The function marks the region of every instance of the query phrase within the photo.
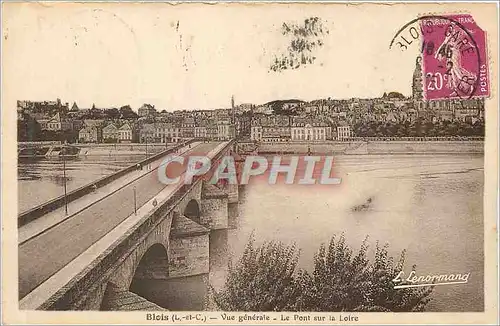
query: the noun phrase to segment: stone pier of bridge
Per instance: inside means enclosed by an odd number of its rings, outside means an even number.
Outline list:
[[[191,199],[182,213],[179,209],[174,211],[169,235],[168,250],[159,245],[155,245],[148,250],[149,254],[144,255],[136,269],[132,282],[128,291],[122,292],[128,301],[137,302],[129,307],[132,311],[136,306],[143,307],[153,307],[157,305],[173,310],[178,310],[189,306],[196,310],[204,307],[207,293],[208,281],[208,275],[210,271],[210,235],[212,231],[228,229],[229,223],[228,205],[238,203],[238,186],[220,188],[215,185],[203,182],[199,199]],[[122,310],[130,306],[115,306],[105,297],[101,308],[108,310]],[[116,289],[113,293],[113,302],[121,302],[115,298],[118,293]],[[189,292],[197,292],[197,296],[190,296]],[[144,301],[136,299],[142,297]],[[135,298],[130,293],[136,294]],[[194,283],[189,279],[195,279]],[[117,286],[112,284],[113,289]]]

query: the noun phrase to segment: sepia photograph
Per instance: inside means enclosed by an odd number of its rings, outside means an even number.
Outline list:
[[[236,3],[2,2],[2,311],[5,324],[58,323],[310,324],[433,323],[498,324],[498,3],[284,3],[272,2]]]

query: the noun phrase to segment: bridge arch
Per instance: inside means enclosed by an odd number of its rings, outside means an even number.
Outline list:
[[[165,291],[158,286],[158,281],[165,280],[169,277],[168,249],[161,243],[156,243],[149,247],[140,260],[132,277],[132,280],[129,287],[129,291],[134,293],[152,302],[162,305],[162,300],[165,299]]]
[[[200,224],[201,224],[201,207],[197,200],[195,199],[191,199],[187,204],[185,208],[184,209],[183,215]]]
[[[133,286],[134,280],[139,279],[147,278],[151,277],[153,273],[159,274],[164,272],[168,277],[168,269],[164,271],[162,267],[168,267],[168,252],[164,245],[160,243],[156,243],[149,247],[140,260],[135,270],[130,287],[131,289]]]
[[[163,247],[167,254],[169,251],[169,237],[172,219],[170,218],[165,218],[148,237],[139,243],[124,259],[113,272],[110,279],[108,281],[115,284],[117,286],[122,289],[129,289],[140,264],[144,267],[145,262],[151,261],[150,258],[152,254],[159,255],[159,246]],[[165,263],[169,262],[165,259]]]
[[[168,278],[168,250],[164,244],[156,242],[140,251],[141,255],[134,255],[134,259],[130,259],[126,264],[128,272],[124,274],[124,270],[118,270],[114,275],[107,283],[100,306],[100,310],[131,310],[144,309],[161,310],[163,303],[169,292],[162,288],[162,281]]]

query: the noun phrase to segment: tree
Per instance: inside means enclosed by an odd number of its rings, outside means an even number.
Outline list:
[[[120,113],[118,109],[116,108],[108,108],[110,109],[106,109],[104,112],[107,117],[111,119],[116,119],[120,118]]]
[[[434,287],[424,287],[395,289],[393,279],[404,269],[406,260],[406,250],[402,251],[398,261],[394,264],[394,259],[388,255],[389,244],[386,244],[381,248],[377,242],[373,263],[369,266],[368,271],[369,279],[368,277],[369,290],[366,303],[356,308],[357,311],[384,311],[386,310],[395,312],[424,311],[426,306],[431,301],[430,297],[433,291]],[[411,269],[415,271],[416,267],[414,264]]]
[[[120,118],[125,119],[137,119],[138,117],[137,113],[135,113],[129,105],[125,105],[125,106],[120,107],[119,111],[120,113]]]
[[[387,95],[388,98],[394,98],[403,99],[405,98],[403,94],[399,93],[401,92],[392,91],[391,93],[390,91]]]
[[[388,256],[388,245],[381,247],[377,243],[372,263],[367,256],[368,245],[366,237],[356,255],[346,243],[343,234],[338,240],[333,236],[328,246],[321,245],[314,259],[314,269],[312,273],[302,270],[295,272],[298,256],[295,246],[286,246],[278,242],[267,242],[255,250],[253,236],[249,242],[242,257],[235,267],[230,266],[224,289],[219,292],[214,291],[214,300],[219,309],[235,311],[327,311],[331,312],[344,311],[391,311],[395,312],[424,311],[434,287],[394,289],[394,279],[405,266],[405,250],[401,254],[399,260],[395,263],[393,258]]]
[[[485,130],[484,119],[483,121],[482,119],[475,122],[472,127],[473,127],[473,132],[474,136],[483,136],[483,138],[485,134]]]
[[[23,119],[17,121],[18,141],[36,141],[40,139],[41,133],[41,127],[39,123],[33,118],[27,114],[23,113]]]
[[[352,251],[346,246],[343,236],[337,244],[333,236],[327,249],[323,243],[314,259],[314,270],[312,274],[304,271],[299,273],[298,284],[303,292],[300,297],[295,308],[300,311],[353,311],[367,301],[364,292],[369,287],[368,278],[368,261],[365,256],[367,247],[364,243],[361,249],[356,257],[352,258]]]
[[[214,302],[220,310],[233,311],[279,311],[290,310],[297,298],[299,289],[295,284],[293,275],[298,261],[298,254],[295,246],[286,246],[282,243],[273,241],[262,244],[259,248],[255,248],[253,235],[252,235],[241,257],[236,265],[229,264],[229,271],[223,289],[219,292],[212,288]]]
[[[395,265],[393,258],[388,256],[388,245],[381,247],[377,244],[373,261],[371,264],[366,255],[368,247],[366,238],[363,242],[356,256],[346,244],[343,234],[336,242],[335,235],[331,240],[327,249],[323,244],[315,258],[315,264],[313,273],[302,272],[299,277],[300,290],[301,296],[297,303],[296,310],[317,311],[391,311],[395,312],[412,311],[423,311],[429,301],[429,297],[432,292],[432,288],[417,288],[395,289],[393,280],[404,267],[405,261],[405,251],[402,252],[399,260]]]

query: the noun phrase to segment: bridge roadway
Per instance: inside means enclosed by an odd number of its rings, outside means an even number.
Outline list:
[[[26,224],[21,225],[18,231],[18,244],[21,244],[46,230],[54,225],[63,221],[72,215],[86,208],[106,196],[127,185],[139,177],[149,172],[145,167],[143,169],[131,171],[107,184],[101,186],[95,190],[81,197],[74,199],[67,204],[68,214],[66,214],[64,205],[53,210],[33,220]],[[199,145],[199,142],[195,142],[190,145],[192,146],[186,145],[178,149],[177,153],[181,154],[187,151],[192,147]],[[163,156],[150,163],[154,166],[156,166],[165,158]]]
[[[151,163],[151,169],[133,181],[115,192],[108,195],[77,213],[19,244],[18,250],[19,294],[20,300],[55,273],[66,265],[114,228],[129,216],[134,213],[135,207],[141,207],[167,186],[158,180],[157,169],[162,160]],[[182,154],[182,156],[205,155],[215,148],[221,143],[201,143]],[[185,171],[185,166],[176,165],[178,167],[167,171],[169,177],[175,177]],[[136,195],[136,206],[134,206],[134,187]]]

